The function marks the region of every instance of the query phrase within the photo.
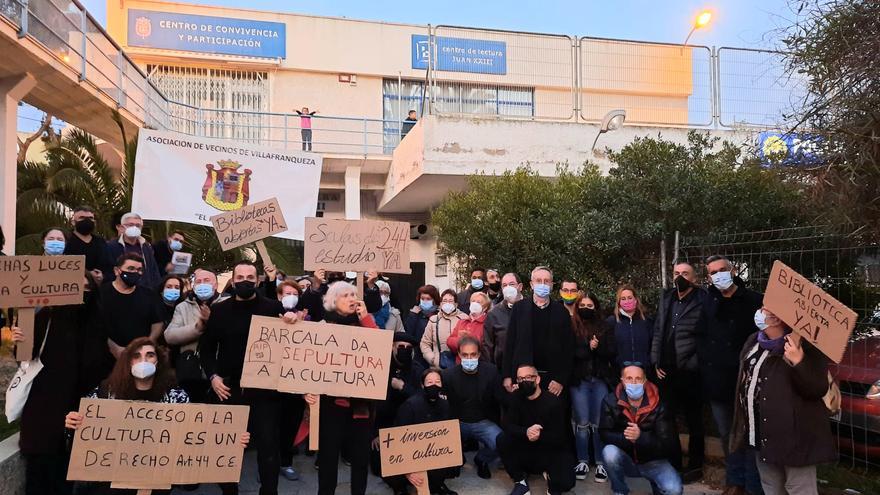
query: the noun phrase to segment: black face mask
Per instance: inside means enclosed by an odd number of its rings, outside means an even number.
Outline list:
[[[489,284],[488,284],[491,291],[498,293],[501,289],[501,282],[499,281],[500,282],[496,282]]]
[[[424,387],[424,394],[426,399],[430,402],[436,402],[439,398],[442,388],[437,385],[432,385]]]
[[[404,367],[408,367],[412,363],[413,357],[413,348],[398,348],[396,354],[396,358],[399,364]]]
[[[255,294],[256,290],[256,286],[254,282],[250,281],[241,281],[233,284],[233,291],[235,295],[243,299],[249,299]]]
[[[129,287],[134,287],[138,284],[141,279],[141,274],[136,272],[122,271],[119,276],[123,283]]]
[[[537,384],[533,381],[523,381],[518,384],[517,392],[519,393],[521,397],[526,398],[531,397],[535,393],[537,389]]]
[[[692,283],[688,280],[681,276],[677,276],[674,281],[676,288],[679,293],[684,292],[688,289],[692,287]]]
[[[596,313],[595,309],[591,308],[579,308],[578,313],[579,317],[583,320],[592,320],[596,317]]]
[[[76,224],[74,227],[76,232],[82,235],[90,235],[94,231],[95,227],[95,222],[91,219],[82,219],[74,223]]]

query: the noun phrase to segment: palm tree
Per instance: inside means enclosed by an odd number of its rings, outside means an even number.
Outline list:
[[[102,154],[94,137],[78,129],[72,131],[58,144],[49,144],[45,162],[19,162],[18,168],[17,227],[17,252],[28,254],[42,253],[41,235],[44,230],[53,227],[67,228],[74,207],[88,205],[95,209],[97,220],[96,232],[108,239],[118,236],[112,220],[121,213],[131,211],[137,140],[137,135],[128,140],[119,115],[114,112],[114,118],[120,129],[124,146],[124,155],[121,170],[114,171]],[[156,240],[163,239],[176,229],[184,233],[188,250],[193,253],[192,265],[222,272],[229,269],[237,259],[257,257],[254,248],[247,246],[225,252],[221,249],[213,229],[209,227],[165,221],[146,221],[144,231],[145,237]],[[286,273],[299,273],[302,269],[302,247],[294,242],[281,239],[266,239],[266,244],[275,265]]]

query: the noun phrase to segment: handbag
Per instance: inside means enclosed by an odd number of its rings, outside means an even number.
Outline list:
[[[175,367],[178,383],[188,383],[200,381],[207,381],[200,364],[199,356],[194,350],[187,350],[180,353],[177,357],[175,363]]]
[[[441,347],[439,333],[439,329],[441,317],[438,314],[437,319],[437,324],[435,328],[435,334],[439,356],[439,367],[442,369],[452,368],[456,366],[456,355],[450,351],[440,351]]]
[[[28,398],[34,380],[39,373],[44,367],[40,358],[49,336],[49,332],[51,325],[51,317],[47,325],[47,329],[37,357],[29,361],[24,361],[20,362],[17,371],[11,380],[6,392],[5,401],[5,413],[7,421],[11,422],[20,418]]]

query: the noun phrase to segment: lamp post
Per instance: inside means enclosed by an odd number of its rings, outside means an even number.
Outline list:
[[[705,10],[697,16],[695,20],[692,28],[688,34],[683,44],[687,45],[688,41],[695,31],[695,30],[706,27],[710,22],[712,18],[712,14],[709,10]]]
[[[614,131],[622,127],[626,117],[626,111],[621,109],[615,109],[617,110],[612,110],[605,114],[602,121],[600,129],[595,138],[591,148],[591,152],[594,151],[597,141],[601,135],[610,131]]]

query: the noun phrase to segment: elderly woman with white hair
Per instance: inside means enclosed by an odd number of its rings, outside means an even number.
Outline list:
[[[337,471],[340,452],[344,449],[351,464],[351,495],[364,495],[366,487],[375,408],[371,401],[363,399],[334,397],[325,395],[306,394],[305,399],[308,404],[314,404],[320,399],[320,417],[319,428],[320,448],[317,455],[319,470],[318,495],[334,495],[337,484]],[[372,315],[368,313],[365,303],[357,298],[357,288],[348,282],[339,281],[330,285],[324,297],[324,321],[329,323],[379,329]],[[387,350],[389,357],[392,349]]]
[[[404,328],[402,318],[399,310],[390,305],[390,301],[391,289],[389,284],[383,280],[379,280],[374,283],[379,291],[382,305],[380,309],[372,314],[377,326],[382,329],[398,332],[405,332]]]

